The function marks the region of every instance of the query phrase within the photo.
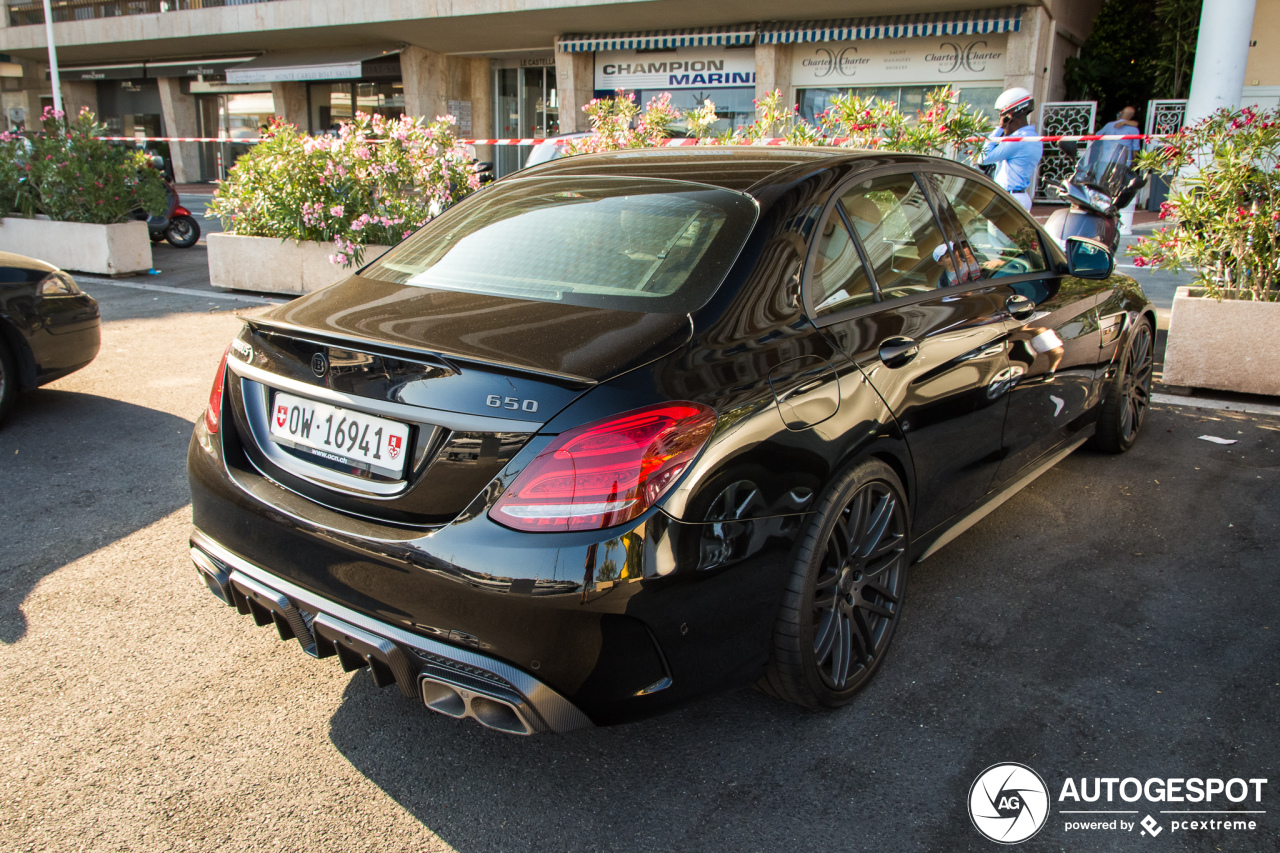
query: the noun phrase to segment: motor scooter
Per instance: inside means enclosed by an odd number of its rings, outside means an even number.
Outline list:
[[[172,183],[166,180],[165,183],[168,202],[167,213],[147,216],[147,222],[150,239],[154,244],[166,240],[176,248],[188,248],[196,244],[201,234],[200,226],[189,210],[182,206],[176,189]]]
[[[1070,205],[1052,212],[1045,226],[1048,233],[1064,250],[1067,238],[1077,236],[1094,239],[1109,247],[1113,254],[1118,250],[1120,210],[1127,206],[1146,183],[1147,175],[1136,172],[1131,166],[1132,150],[1120,141],[1104,140],[1092,143],[1070,179],[1059,184],[1048,184]],[[1058,143],[1060,150],[1072,157],[1078,157],[1078,145],[1074,142],[1064,141]]]

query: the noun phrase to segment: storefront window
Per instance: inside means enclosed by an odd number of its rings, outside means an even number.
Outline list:
[[[684,113],[700,108],[707,99],[715,104],[718,120],[712,127],[712,131],[717,134],[734,129],[740,125],[751,123],[755,118],[754,98],[755,88],[721,88],[701,90],[691,89],[670,90],[672,106]],[[642,89],[635,92],[637,102],[641,110],[654,97],[669,90]],[[688,124],[682,119],[671,126],[672,134],[678,136],[687,135]],[[597,92],[595,96],[600,97],[601,93]]]
[[[871,87],[819,88],[797,89],[797,99],[802,117],[808,121],[814,121],[816,116],[830,108],[836,97],[850,94],[865,98],[869,97],[894,103],[910,120],[926,108],[926,95],[938,87],[931,86],[877,86]],[[991,118],[995,115],[994,102],[1002,90],[998,87],[959,88],[958,97],[961,102],[982,110]]]

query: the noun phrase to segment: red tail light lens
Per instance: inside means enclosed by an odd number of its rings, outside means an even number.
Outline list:
[[[208,430],[212,435],[218,433],[227,361],[230,350],[230,344],[227,349],[222,356],[210,394],[207,408],[205,414],[205,423]]]
[[[690,401],[647,407],[561,433],[522,471],[491,510],[491,518],[506,526],[526,531],[547,532],[602,529],[629,521],[647,511],[684,472],[709,438],[718,418],[713,409]]]

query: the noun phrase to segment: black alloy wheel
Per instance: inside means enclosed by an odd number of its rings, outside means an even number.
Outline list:
[[[178,248],[188,248],[192,246],[198,241],[200,234],[200,229],[195,220],[187,216],[179,216],[172,219],[165,233],[165,238],[172,245]]]
[[[867,460],[849,471],[827,496],[803,539],[776,627],[773,659],[761,686],[771,694],[809,708],[835,708],[846,704],[871,676],[884,657],[900,616],[906,586],[910,536],[909,516],[901,484],[892,469],[878,460]]]
[[[1136,442],[1149,407],[1154,367],[1154,332],[1148,318],[1142,318],[1132,332],[1121,363],[1100,413],[1094,444],[1098,449],[1114,453],[1126,452]]]

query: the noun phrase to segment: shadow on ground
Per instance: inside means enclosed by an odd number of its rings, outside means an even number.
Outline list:
[[[851,706],[837,713],[809,714],[747,690],[712,698],[644,723],[557,736],[511,737],[433,714],[356,672],[330,725],[330,738],[345,759],[460,853],[525,850],[730,850],[825,849],[964,850],[991,847],[971,826],[964,806],[972,779],[994,762],[1023,761],[1043,775],[1054,798],[1068,776],[1275,778],[1280,752],[1274,733],[1280,725],[1280,584],[1275,543],[1280,532],[1280,420],[1156,406],[1140,445],[1123,457],[1077,452],[913,573],[903,622],[884,668]],[[1138,841],[1130,834],[1069,835],[1055,815],[1025,850],[1131,850]],[[1271,829],[1260,834],[1166,833],[1162,850],[1257,850]],[[1200,441],[1204,433],[1238,441],[1229,446]]]
[[[75,560],[167,516],[190,501],[184,463],[192,422],[159,411],[91,394],[43,389],[24,394],[0,434],[0,516],[3,520],[0,549],[0,643],[15,643],[25,635],[26,621],[20,606],[32,588],[46,575]],[[128,566],[122,566],[121,583],[128,583]],[[85,590],[87,596],[103,591]]]

